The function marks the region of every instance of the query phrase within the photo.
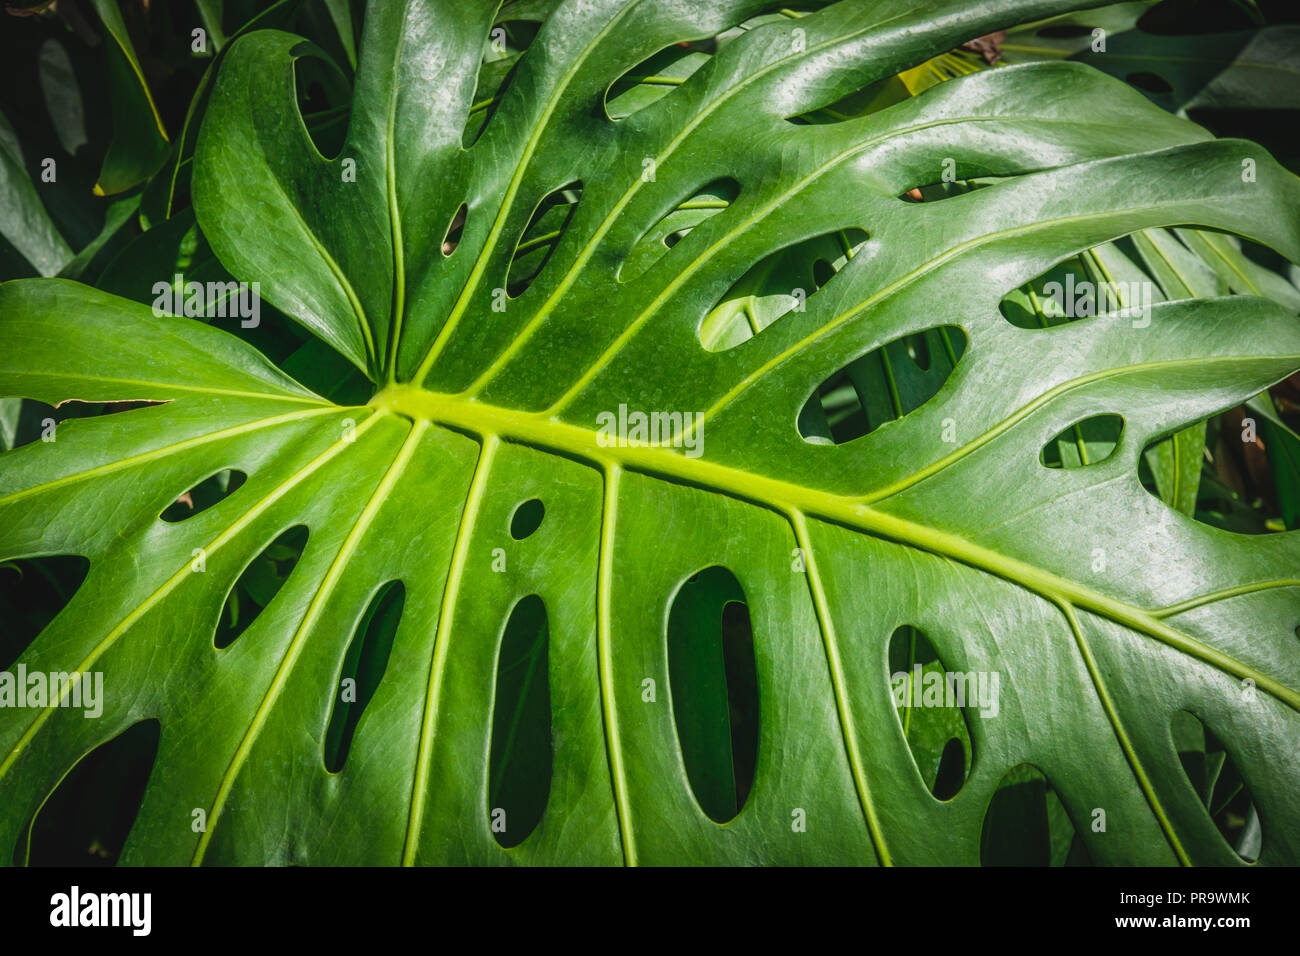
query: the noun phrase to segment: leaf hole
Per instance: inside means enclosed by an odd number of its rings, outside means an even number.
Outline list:
[[[947,180],[914,186],[902,192],[898,197],[901,201],[912,204],[921,203],[933,203],[965,195],[994,184],[1005,177],[984,177],[964,179],[955,178],[955,170]]]
[[[758,683],[752,627],[743,588],[729,569],[714,565],[695,574],[682,584],[670,604],[666,634],[673,719],[688,780],[700,808],[716,823],[725,823],[739,814],[753,786],[758,751],[759,717]]]
[[[308,44],[301,44],[293,50],[295,57],[293,65],[298,111],[304,130],[315,149],[324,159],[333,161],[341,154],[346,138],[350,117],[351,88],[349,80],[331,60],[323,57]]]
[[[954,371],[966,348],[966,336],[958,326],[941,326],[896,339],[856,359],[823,381],[805,403],[799,414],[797,425],[800,435],[811,444],[841,444],[858,439],[914,411],[935,397]],[[929,357],[925,367],[914,358],[923,352]]]
[[[323,757],[327,772],[338,773],[345,764],[356,728],[367,706],[380,686],[390,658],[394,638],[403,612],[405,592],[401,581],[389,581],[375,593],[358,623],[345,653],[331,708],[331,713],[324,736]]]
[[[195,516],[212,507],[232,494],[245,483],[247,476],[243,471],[232,469],[224,469],[208,477],[185,493],[160,513],[160,519],[173,524]]]
[[[618,281],[628,282],[642,275],[663,258],[665,254],[694,229],[709,219],[726,210],[735,200],[741,190],[738,181],[732,178],[726,177],[711,181],[680,202],[639,238],[619,268]]]
[[[1171,717],[1171,736],[1183,769],[1202,806],[1229,847],[1246,862],[1254,862],[1260,855],[1262,840],[1259,818],[1249,789],[1226,748],[1217,736],[1195,714],[1179,709]]]
[[[1186,426],[1173,434],[1152,440],[1144,448],[1137,465],[1137,477],[1144,491],[1164,504],[1202,524],[1237,534],[1260,535],[1283,532],[1287,526],[1278,509],[1286,500],[1277,498],[1275,480],[1262,441],[1243,442],[1243,424],[1250,412],[1239,406],[1213,418]],[[1268,422],[1257,422],[1265,434]]]
[[[1124,429],[1124,420],[1120,415],[1108,414],[1086,418],[1067,427],[1046,443],[1040,451],[1040,463],[1046,467],[1060,469],[1073,469],[1101,463],[1110,459],[1118,445]]]
[[[835,275],[836,271],[835,267],[825,259],[819,258],[813,262],[812,273],[814,285],[819,289],[823,286]]]
[[[960,739],[955,737],[948,740],[942,750],[934,782],[931,786],[931,792],[939,801],[947,801],[955,797],[964,784],[969,772],[966,754],[968,746]]]
[[[549,676],[549,628],[545,603],[535,594],[522,598],[513,609],[505,626],[497,661],[490,754],[487,805],[489,825],[498,844],[508,849],[523,843],[540,822],[548,803],[553,769],[552,719]]]
[[[682,84],[712,58],[712,40],[678,42],[668,46],[649,57],[622,75],[607,88],[603,102],[604,117],[612,121],[620,121],[660,100]]]
[[[522,540],[533,534],[540,526],[545,515],[545,508],[543,503],[540,499],[532,498],[518,505],[511,516],[510,527],[511,536],[516,540]]]
[[[158,752],[162,725],[157,719],[145,719],[84,755],[43,802],[17,842],[13,857],[13,865],[95,867],[116,865],[137,816]]]
[[[909,98],[911,94],[897,74],[876,80],[835,100],[808,110],[801,114],[786,117],[784,121],[797,126],[815,125],[820,126],[838,124],[863,117]]]
[[[441,245],[442,254],[446,257],[451,256],[458,246],[462,238],[468,210],[467,203],[462,203],[450,223]]]
[[[902,731],[921,779],[934,796],[941,801],[951,800],[963,787],[973,762],[974,752],[967,707],[990,709],[997,692],[990,675],[975,672],[951,674],[924,633],[914,626],[901,626],[894,631],[889,644],[889,681]]]
[[[1007,293],[999,303],[999,310],[1005,319],[1015,327],[1028,330],[1041,330],[1096,316],[1122,312],[1127,307],[1139,308],[1149,303],[1149,293],[1136,283],[1110,281],[1090,263],[1091,257],[1086,254],[1065,259],[1029,282]]]
[[[486,39],[474,95],[462,134],[462,147],[469,150],[476,143],[497,111],[516,74],[524,54],[537,35],[541,23],[528,20],[512,20],[494,23]]]
[[[1029,867],[1089,865],[1091,861],[1079,833],[1054,787],[1039,769],[1029,764],[1019,764],[1006,772],[1000,781],[986,810],[982,826],[980,856],[981,866],[1016,866]]]
[[[297,525],[283,532],[248,564],[229,592],[217,624],[214,636],[214,645],[218,650],[228,647],[249,628],[281,589],[301,556],[308,540],[308,528],[304,525]]]
[[[544,267],[566,231],[582,195],[582,183],[575,181],[547,195],[536,208],[516,247],[508,270],[506,282],[507,294],[513,299],[524,293]]]
[[[7,671],[69,602],[83,583],[89,569],[89,560],[79,555],[57,555],[0,561],[0,622],[0,671]]]
[[[789,313],[805,310],[808,300],[849,263],[869,237],[863,229],[851,228],[831,232],[790,245],[759,260],[738,279],[703,319],[699,332],[700,343],[709,352],[720,352],[730,349],[755,336]]]

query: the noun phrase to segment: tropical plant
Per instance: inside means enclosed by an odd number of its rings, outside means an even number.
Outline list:
[[[126,734],[149,733],[150,770],[122,863],[1191,863],[1300,862],[1300,531],[1245,536],[1195,516],[1205,423],[1300,370],[1299,292],[1256,249],[1300,261],[1300,181],[1252,141],[1220,140],[1090,65],[1055,60],[980,70],[915,92],[898,76],[981,35],[1078,10],[1079,0],[848,0],[781,10],[765,0],[518,0],[507,4],[393,0],[367,7],[355,68],[283,29],[293,5],[275,4],[219,51],[169,158],[154,140],[130,176],[151,224],[92,286],[61,277],[0,284],[0,394],[45,402],[120,403],[0,456],[0,560],[84,558],[85,579],[36,639],[0,660],[34,674],[76,673],[40,703],[0,711],[0,845],[26,861],[47,800],[83,756]],[[1045,301],[1066,281],[1120,281],[1134,296],[1069,322]],[[232,280],[258,284],[268,324],[287,317],[308,333],[288,355],[263,352]],[[171,284],[182,260],[215,284],[234,318],[197,321],[208,286]],[[351,99],[303,118],[305,76]],[[1254,296],[1205,263],[1215,253],[1264,287]],[[945,674],[970,675],[967,706],[944,706]],[[103,675],[102,716],[67,706]],[[174,202],[191,165],[194,218]]]

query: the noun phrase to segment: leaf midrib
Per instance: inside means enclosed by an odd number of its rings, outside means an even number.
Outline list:
[[[647,445],[604,447],[598,444],[596,432],[535,413],[521,412],[398,384],[377,394],[370,405],[415,421],[423,420],[486,438],[490,436],[586,460],[606,469],[615,467],[675,480],[756,503],[785,516],[793,511],[949,558],[1023,587],[1049,601],[1087,610],[1189,655],[1239,679],[1251,679],[1260,688],[1300,713],[1300,692],[1164,623],[1157,610],[1148,610],[1108,596],[1082,584],[973,543],[957,535],[876,510],[847,497],[736,469],[700,458],[692,459],[672,449]]]
[[[1162,619],[1204,603],[1267,587],[1300,585],[1291,579],[1224,589],[1164,609],[1146,610],[1109,597],[1082,585],[939,530],[878,511],[851,498],[747,472],[655,446],[601,447],[594,431],[532,413],[511,410],[399,384],[381,391],[369,404],[382,414],[369,417],[357,428],[358,434],[391,413],[413,421],[412,432],[366,509],[371,517],[385,502],[395,478],[410,459],[416,438],[429,423],[469,432],[493,445],[502,440],[570,455],[600,467],[608,479],[626,470],[679,481],[760,505],[788,518],[811,555],[804,515],[895,541],[962,563],[1021,586],[1064,608],[1083,608],[1194,657],[1240,679],[1247,679],[1299,712],[1300,693],[1163,623]],[[212,555],[275,501],[343,450],[347,443],[341,440],[277,487],[203,549]],[[185,578],[186,564],[97,644],[77,670],[86,671],[145,613]],[[860,768],[854,765],[854,779],[881,862],[889,861]],[[626,810],[626,780],[620,780],[616,759],[610,760],[626,857],[634,861]],[[0,777],[4,776],[53,711],[53,705],[41,711],[0,765]],[[605,700],[606,742],[616,758],[618,737],[609,700]],[[410,862],[422,814],[412,812],[404,862]],[[832,668],[836,654],[833,635],[819,618]],[[857,742],[850,723],[842,723],[851,760]],[[442,662],[434,659],[431,676],[436,684]],[[437,692],[429,693],[425,703],[436,708]],[[417,781],[414,797],[417,805],[422,795]],[[610,593],[600,601],[607,614]],[[602,547],[602,564],[608,560],[607,548]]]

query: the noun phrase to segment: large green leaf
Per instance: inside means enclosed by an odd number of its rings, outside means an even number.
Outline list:
[[[1061,262],[1134,232],[1182,226],[1233,232],[1300,259],[1300,183],[1251,143],[1216,140],[1085,64],[1043,63],[971,74],[855,120],[790,122],[985,32],[1068,10],[1061,0],[851,1],[747,24],[670,92],[615,122],[604,115],[606,90],[662,49],[719,35],[768,9],[759,1],[565,0],[497,85],[478,139],[462,143],[495,10],[447,0],[391,0],[367,11],[347,141],[333,159],[317,153],[296,111],[294,64],[318,53],[286,32],[251,32],[227,46],[198,142],[193,186],[200,226],[223,265],[378,383],[368,404],[339,407],[307,390],[226,331],[55,278],[0,285],[0,395],[165,403],[61,425],[56,437],[0,456],[0,559],[76,553],[90,559],[85,584],[19,660],[30,670],[103,673],[104,715],[50,706],[0,711],[0,849],[17,845],[41,803],[82,755],[149,717],[162,724],[155,767],[122,859],[133,863],[968,863],[1077,856],[1101,863],[1240,863],[1185,769],[1170,729],[1176,713],[1192,712],[1233,760],[1262,824],[1261,862],[1300,862],[1300,766],[1291,758],[1300,721],[1300,537],[1234,535],[1198,524],[1142,490],[1136,471],[1143,448],[1255,395],[1300,367],[1300,326],[1285,307],[1252,295],[1158,302],[1145,323],[1113,313],[1046,328],[1019,328],[1001,314],[1002,299]],[[726,804],[727,776],[692,778],[685,758],[726,760],[726,735],[679,740],[667,634],[682,585],[715,565],[734,573],[752,625],[759,729],[753,784],[737,817],[719,825],[700,806]],[[966,707],[970,773],[948,801],[931,795],[942,723],[894,700],[890,637],[911,626],[948,670],[999,676],[997,709]],[[548,697],[552,757],[544,812],[532,834],[492,831],[498,782],[536,755],[512,759],[514,731]],[[868,237],[784,315],[745,275],[797,243],[859,229]],[[843,368],[856,389],[886,382],[893,410],[849,442],[804,407]],[[1073,425],[1104,414],[1124,419],[1115,452],[1081,467],[1045,468],[1042,447]],[[603,442],[599,427],[621,411],[698,413],[685,445]],[[735,196],[622,278],[620,267],[667,216],[727,178]],[[183,521],[159,519],[181,494],[234,468],[248,477],[229,497]],[[702,344],[700,326],[730,292],[761,304],[762,323]],[[264,585],[267,545],[302,525],[308,542],[277,593]],[[918,204],[902,197],[950,173],[993,184]],[[222,604],[233,589],[265,609],[230,643]],[[535,531],[519,530],[516,509],[538,498],[546,511]],[[1018,822],[1051,845],[1040,854],[1004,836]],[[534,22],[551,4],[509,4],[500,19]],[[463,204],[468,214],[455,246],[443,242]]]
[[[114,130],[113,140],[105,157],[95,189],[96,195],[111,195],[125,191],[145,180],[161,166],[167,156],[168,138],[132,43],[119,5],[111,0],[94,0],[94,7],[106,31],[105,53],[110,83]]]

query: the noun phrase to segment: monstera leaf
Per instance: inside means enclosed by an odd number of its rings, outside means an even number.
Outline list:
[[[1018,321],[1009,295],[1079,254],[1139,231],[1184,227],[1236,234],[1300,259],[1300,183],[1251,142],[1218,141],[1085,64],[1042,63],[980,71],[854,119],[818,111],[976,36],[1068,11],[1061,0],[853,0],[778,14],[760,0],[584,0],[509,4],[395,0],[368,8],[345,142],[323,156],[297,113],[295,75],[321,53],[287,32],[251,31],[226,46],[198,143],[193,186],[199,224],[223,266],[375,383],[361,405],[335,405],[225,330],[55,278],[0,286],[0,395],[153,404],[78,421],[0,458],[0,560],[75,554],[89,561],[84,584],[18,660],[29,674],[81,673],[36,706],[0,710],[0,845],[21,861],[33,818],[82,756],[147,721],[157,728],[156,755],[122,863],[960,863],[1032,861],[1004,840],[1006,823],[1049,837],[1039,863],[1299,862],[1300,536],[1233,534],[1199,524],[1143,490],[1137,466],[1146,447],[1253,396],[1300,367],[1300,324],[1288,309],[1261,296],[1177,297],[1045,327]],[[936,707],[929,691],[949,673],[971,678],[980,700]],[[66,706],[102,676],[102,714]],[[1226,841],[1216,815],[1231,803],[1247,821]],[[748,672],[756,707],[735,704]]]

